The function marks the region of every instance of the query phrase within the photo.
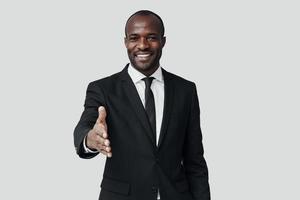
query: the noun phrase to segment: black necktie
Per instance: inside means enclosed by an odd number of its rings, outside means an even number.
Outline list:
[[[147,77],[142,79],[144,82],[145,80],[145,109],[148,116],[149,121],[152,129],[154,136],[156,142],[156,121],[155,106],[154,97],[152,91],[150,87],[152,82],[154,78],[155,77]]]

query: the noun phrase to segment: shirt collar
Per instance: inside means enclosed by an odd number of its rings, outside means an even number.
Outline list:
[[[146,77],[146,76],[137,70],[130,64],[128,68],[128,73],[132,80],[135,84],[140,81],[142,81],[140,80]],[[163,78],[162,69],[160,65],[158,68],[150,77],[154,77],[156,81],[163,82]]]

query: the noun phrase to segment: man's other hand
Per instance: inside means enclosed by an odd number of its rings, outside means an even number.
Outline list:
[[[98,117],[93,129],[90,130],[87,135],[87,139],[86,144],[88,148],[97,150],[108,157],[112,157],[111,147],[110,146],[110,142],[108,138],[107,126],[106,121],[106,117],[107,113],[106,112],[105,107],[101,106],[98,109]]]

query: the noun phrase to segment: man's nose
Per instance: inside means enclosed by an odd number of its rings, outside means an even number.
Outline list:
[[[142,50],[149,48],[149,44],[146,38],[142,38],[139,40],[138,47],[141,51]]]

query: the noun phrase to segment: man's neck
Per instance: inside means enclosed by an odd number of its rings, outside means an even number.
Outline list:
[[[159,67],[159,64],[153,68],[151,68],[147,71],[143,71],[136,69],[143,74],[148,77],[152,75]]]

